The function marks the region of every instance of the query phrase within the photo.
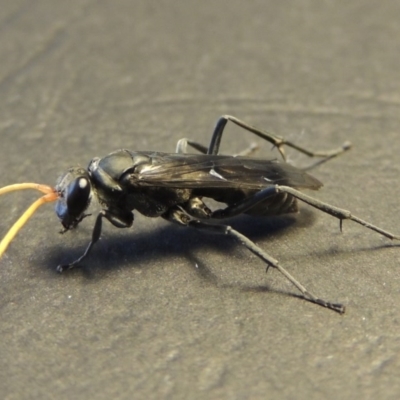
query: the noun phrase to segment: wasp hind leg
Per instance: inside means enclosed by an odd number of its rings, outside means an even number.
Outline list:
[[[351,143],[347,141],[338,148],[326,151],[311,151],[279,136],[252,126],[245,122],[231,115],[224,115],[219,118],[214,129],[210,143],[208,147],[186,138],[181,139],[177,142],[176,153],[186,154],[188,145],[203,154],[207,154],[218,155],[223,133],[227,123],[229,121],[244,129],[269,142],[278,149],[283,159],[286,160],[286,156],[284,150],[284,145],[292,148],[310,157],[320,158],[322,159],[303,169],[309,170],[326,162],[351,149]],[[236,156],[248,156],[254,153],[258,148],[257,144],[251,144],[248,148],[236,154]]]
[[[285,153],[283,147],[285,145],[298,151],[310,157],[324,158],[323,159],[310,167],[306,169],[314,168],[313,167],[329,160],[343,153],[351,148],[351,143],[347,141],[339,148],[327,151],[311,151],[300,146],[275,134],[256,128],[241,120],[231,115],[223,115],[217,121],[207,153],[208,154],[218,154],[224,129],[228,121],[229,121],[244,129],[269,142],[278,149],[283,159],[286,160]]]
[[[207,232],[212,233],[232,236],[254,254],[267,264],[268,268],[272,267],[276,269],[300,291],[304,299],[311,302],[342,314],[345,312],[345,307],[341,304],[328,302],[314,295],[310,292],[296,279],[285,269],[278,263],[278,261],[265,252],[252,241],[228,225],[212,224],[194,219],[193,219],[179,207],[177,207],[170,210],[164,217],[170,221],[185,226],[193,227],[193,228]]]
[[[203,154],[207,154],[209,149],[205,146],[199,143],[186,138],[181,138],[177,143],[176,149],[176,153],[182,154],[186,154],[187,152],[187,147],[189,146],[193,148],[199,152]],[[252,143],[249,147],[234,155],[235,156],[249,156],[256,152],[257,151],[259,146],[255,143]]]
[[[354,222],[378,233],[392,240],[400,240],[400,235],[396,235],[392,233],[358,217],[354,215],[349,211],[323,202],[319,200],[309,196],[292,187],[275,185],[274,188],[277,193],[285,193],[294,197],[303,202],[308,204],[313,207],[340,220],[340,230],[342,230],[342,224],[343,220],[350,220]]]

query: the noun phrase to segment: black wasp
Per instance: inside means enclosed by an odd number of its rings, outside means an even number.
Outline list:
[[[275,268],[299,289],[305,299],[341,313],[345,310],[344,305],[327,302],[313,295],[275,260],[246,237],[229,226],[213,222],[243,214],[258,216],[268,216],[296,212],[298,199],[339,219],[341,224],[343,219],[350,219],[391,239],[400,238],[353,215],[348,211],[327,204],[303,194],[299,189],[318,190],[323,184],[308,173],[285,162],[284,145],[291,147],[311,157],[322,157],[320,163],[330,159],[351,148],[348,141],[339,148],[328,152],[311,152],[275,135],[257,129],[234,117],[226,115],[218,119],[209,147],[182,138],[178,143],[176,153],[118,150],[102,158],[93,158],[86,170],[80,167],[70,168],[58,181],[55,188],[33,183],[15,184],[0,189],[0,194],[16,190],[34,188],[46,194],[31,205],[10,230],[0,244],[0,257],[16,234],[40,205],[49,202],[56,201],[56,211],[65,231],[74,228],[88,215],[84,213],[92,198],[96,197],[102,208],[96,219],[91,240],[83,255],[69,264],[56,267],[59,272],[75,267],[89,254],[93,246],[100,239],[103,217],[120,229],[129,227],[134,223],[133,209],[148,217],[162,217],[169,221],[209,232],[233,236],[268,265]],[[255,158],[247,156],[219,155],[220,141],[228,120],[273,144],[281,153],[283,160]],[[203,198],[210,198],[226,204],[225,208],[212,210],[204,203]],[[194,148],[201,154],[186,154],[187,146]]]

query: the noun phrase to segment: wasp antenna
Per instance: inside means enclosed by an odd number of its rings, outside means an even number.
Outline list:
[[[21,183],[19,184],[14,184],[6,186],[2,188],[0,188],[0,195],[14,191],[28,189],[32,189],[37,190],[45,194],[49,194],[55,192],[53,188],[47,185],[40,184],[34,183]]]
[[[34,184],[16,184],[17,185],[11,185],[0,189],[0,195],[11,191],[31,188],[39,190],[46,194],[35,201],[14,224],[7,233],[3,239],[0,243],[0,259],[3,254],[20,229],[23,227],[28,220],[35,212],[40,206],[46,203],[56,201],[59,195],[50,187],[45,185]],[[31,185],[32,186],[26,186],[27,185]],[[36,185],[34,187],[32,185]],[[15,187],[20,186],[17,188]],[[50,189],[51,191],[47,190]]]

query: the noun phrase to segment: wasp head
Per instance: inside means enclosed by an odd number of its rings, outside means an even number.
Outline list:
[[[80,167],[72,167],[63,175],[58,180],[55,189],[58,194],[58,199],[55,208],[56,213],[66,231],[73,228],[86,216],[84,212],[90,204],[92,193],[90,177],[87,171]]]

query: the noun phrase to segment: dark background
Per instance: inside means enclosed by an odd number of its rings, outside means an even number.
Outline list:
[[[337,220],[303,205],[299,215],[263,220],[240,218],[231,223],[272,255],[308,288],[325,299],[346,303],[347,313],[343,316],[296,298],[297,290],[272,269],[266,276],[264,264],[234,241],[177,227],[159,219],[147,219],[137,215],[133,229],[120,231],[105,223],[103,238],[83,268],[60,276],[54,271],[57,264],[79,256],[90,238],[93,218],[85,220],[77,231],[58,236],[60,225],[51,206],[45,206],[25,226],[0,261],[0,394],[3,399],[53,398],[190,399],[337,398],[398,398],[400,393],[399,358],[400,248],[389,241],[349,221],[340,234]],[[86,165],[93,156],[103,156],[116,149],[174,151],[177,140],[185,136],[207,144],[218,116],[228,113],[275,132],[311,149],[330,149],[349,139],[355,145],[351,152],[320,167],[314,174],[326,184],[316,197],[354,211],[357,215],[399,233],[400,76],[399,22],[400,8],[398,2],[365,0],[346,2],[313,0],[279,1],[88,1],[18,0],[1,4],[0,31],[0,185],[29,181],[53,184],[59,174],[72,164]],[[0,198],[1,237],[31,202],[37,193],[19,192]],[[255,141],[255,137],[229,125],[221,147],[224,153],[235,153]],[[290,161],[300,166],[311,162],[295,152],[290,152]],[[258,154],[274,157],[267,144]]]

